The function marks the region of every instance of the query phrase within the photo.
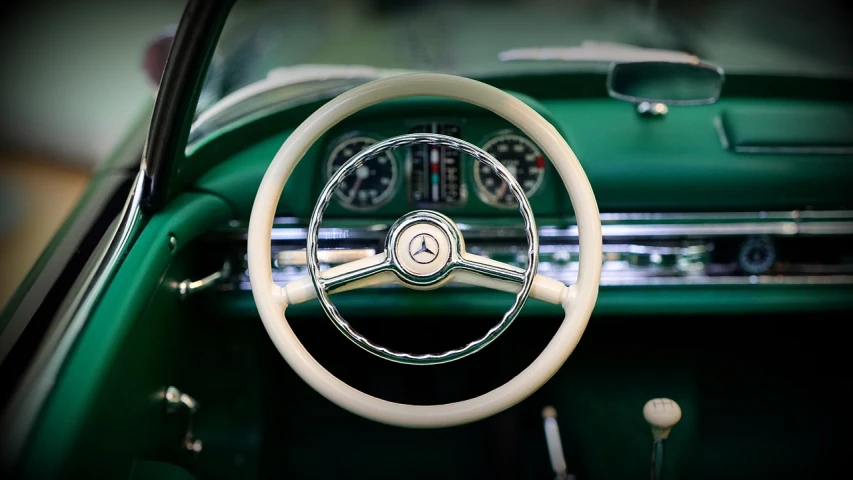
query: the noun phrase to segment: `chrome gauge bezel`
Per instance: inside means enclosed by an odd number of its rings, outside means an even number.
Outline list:
[[[480,174],[478,163],[474,161],[472,173],[477,192],[478,198],[485,203],[493,207],[511,210],[516,209],[518,205],[501,203],[495,196],[490,193],[483,183]],[[544,157],[540,147],[530,139],[516,130],[502,130],[486,136],[484,141],[481,146],[483,150],[490,153],[489,149],[497,142],[508,137],[515,138],[529,145],[539,155]],[[525,191],[525,195],[529,199],[535,195],[540,189],[543,184],[547,171],[547,167],[539,177],[537,181],[529,192]],[[546,160],[546,166],[550,161]]]
[[[352,211],[362,212],[373,211],[387,204],[397,193],[399,186],[399,167],[396,155],[391,150],[382,154],[391,162],[391,180],[388,189],[381,195],[377,197],[377,201],[372,205],[364,207],[359,206],[346,202],[346,198],[343,191],[338,188],[335,192],[335,197],[337,204],[346,209]],[[324,172],[326,182],[330,179],[335,171],[332,164],[336,156],[346,145],[355,141],[370,141],[372,145],[381,141],[380,136],[374,134],[358,131],[354,131],[337,137],[331,142],[326,154]],[[376,158],[371,158],[368,162],[378,161]]]

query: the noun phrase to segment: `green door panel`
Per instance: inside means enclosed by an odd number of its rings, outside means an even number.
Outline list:
[[[192,242],[198,235],[228,219],[231,213],[227,205],[218,198],[204,193],[188,193],[180,196],[164,211],[152,217],[136,242],[80,334],[64,365],[31,433],[22,458],[23,476],[37,478],[57,478],[71,462],[79,467],[87,461],[105,463],[96,470],[113,472],[118,476],[127,476],[133,455],[148,430],[147,413],[151,406],[151,395],[164,386],[154,382],[165,377],[155,374],[160,368],[171,368],[163,362],[168,358],[168,342],[177,338],[174,331],[180,323],[168,311],[174,311],[176,294],[167,295],[158,287],[174,255]],[[108,446],[101,459],[85,456],[74,458],[75,450],[91,444]],[[95,403],[111,376],[120,390],[110,397],[111,403]],[[137,324],[145,307],[155,308],[155,313],[146,317],[151,324]],[[94,422],[92,431],[84,429],[91,416],[116,422]],[[137,350],[122,348],[132,339]],[[170,234],[177,239],[175,248],[170,248]],[[131,352],[139,357],[127,356]]]

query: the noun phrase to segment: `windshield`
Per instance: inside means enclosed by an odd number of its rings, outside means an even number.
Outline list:
[[[841,3],[823,0],[801,1],[777,0],[709,0],[705,1],[555,0],[409,0],[314,0],[310,2],[238,1],[221,38],[215,65],[217,97],[267,77],[271,70],[296,66],[365,66],[383,69],[424,70],[470,75],[502,75],[526,71],[606,68],[606,55],[601,62],[588,61],[609,43],[684,52],[721,66],[729,72],[834,75],[849,74],[851,35]],[[585,61],[537,60],[536,50],[543,47],[586,47]],[[300,76],[329,77],[329,70],[303,71]]]

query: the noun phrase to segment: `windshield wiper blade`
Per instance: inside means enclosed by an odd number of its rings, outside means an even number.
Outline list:
[[[502,61],[553,61],[576,62],[623,62],[660,61],[684,63],[699,63],[699,58],[694,55],[684,52],[672,50],[645,48],[627,44],[607,42],[585,41],[579,46],[536,47],[505,50],[499,53],[498,58]]]
[[[412,72],[412,70],[394,69],[388,69],[362,65],[337,65],[315,64],[302,64],[298,65],[277,68],[270,70],[267,75],[267,79],[282,85],[338,79],[377,79]]]
[[[273,107],[282,108],[325,98],[330,98],[363,83],[382,78],[415,72],[411,70],[387,69],[358,65],[322,65],[307,64],[276,68],[269,71],[264,79],[245,86],[223,97],[206,109],[198,113],[192,125],[187,150],[191,151],[200,139],[213,131],[248,115]]]
[[[200,111],[193,123],[192,130],[197,130],[199,126],[209,122],[213,118],[221,116],[224,112],[251,99],[270,92],[288,89],[290,95],[295,96],[343,84],[355,85],[368,81],[412,72],[408,70],[397,70],[358,65],[337,65],[305,64],[272,69],[268,72],[265,78],[236,90],[221,98],[204,110]]]

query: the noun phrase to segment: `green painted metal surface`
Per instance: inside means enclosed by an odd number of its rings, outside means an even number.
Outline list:
[[[230,213],[222,201],[212,196],[197,193],[182,195],[165,211],[153,217],[133,247],[78,338],[61,371],[32,432],[24,458],[25,475],[39,478],[56,478],[70,462],[77,461],[72,454],[87,433],[82,427],[91,416],[107,418],[113,413],[133,421],[130,425],[115,425],[104,433],[113,433],[118,429],[121,434],[110,442],[115,449],[101,459],[104,469],[115,473],[119,463],[131,460],[138,438],[133,428],[145,426],[145,418],[138,416],[147,409],[150,396],[160,387],[140,377],[122,385],[126,390],[119,393],[120,402],[102,405],[106,410],[93,411],[99,391],[110,376],[132,375],[158,366],[157,349],[161,342],[172,338],[169,325],[156,324],[174,318],[164,313],[153,318],[154,325],[139,325],[143,310],[148,306],[169,310],[169,304],[155,294],[162,278],[174,254],[189,245],[197,236],[213,226],[225,221]],[[128,363],[114,363],[127,353],[127,341],[145,342],[134,334],[149,338],[152,355],[128,360],[133,369],[123,369]],[[177,237],[177,247],[173,251],[169,245],[170,233]],[[130,470],[128,462],[124,475]]]
[[[801,209],[844,209],[852,206],[847,190],[853,174],[853,155],[736,154],[723,147],[715,122],[721,111],[753,107],[758,104],[794,115],[801,109],[839,108],[837,104],[800,100],[770,100],[724,99],[715,105],[673,108],[665,119],[641,119],[629,104],[610,99],[542,100],[541,104],[548,117],[565,135],[588,175],[602,212],[651,211],[755,211]],[[437,115],[463,122],[463,138],[481,146],[487,134],[510,127],[504,120],[471,108],[437,108],[428,102],[399,102],[381,105],[343,122],[306,154],[283,193],[278,214],[307,218],[325,181],[325,157],[338,135],[355,130],[385,137],[408,133],[407,125],[420,119],[435,119]],[[215,191],[234,207],[240,219],[248,218],[255,193],[269,163],[289,132],[285,128],[258,140],[248,130],[266,130],[265,123],[281,121],[274,114],[223,134],[224,138],[211,140],[211,148],[221,142],[237,142],[246,131],[246,147],[210,169],[195,183],[197,188]],[[571,216],[571,205],[552,167],[542,190],[530,199],[535,213],[542,215]],[[515,211],[491,208],[478,200],[471,172],[474,160],[464,157],[463,170],[469,193],[467,206],[443,209],[449,215],[493,216],[515,216]],[[347,211],[333,203],[325,217],[331,219],[369,216],[395,218],[411,209],[406,198],[407,189],[402,177],[396,194],[390,203],[369,214]],[[201,147],[189,161],[208,162],[216,151]],[[397,155],[399,171],[404,171],[405,155]],[[853,113],[853,104],[844,104],[843,108]]]

